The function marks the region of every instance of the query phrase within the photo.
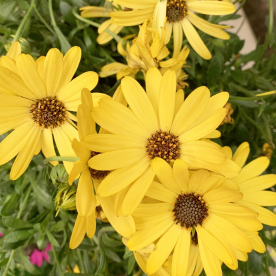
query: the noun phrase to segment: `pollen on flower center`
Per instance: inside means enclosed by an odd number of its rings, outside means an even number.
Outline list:
[[[192,228],[198,225],[202,225],[203,221],[208,217],[208,209],[207,205],[203,199],[202,200],[202,195],[199,195],[195,193],[184,193],[186,194],[181,194],[177,197],[173,211],[174,215],[174,220],[176,224],[180,224],[181,227],[185,227],[187,229]]]
[[[188,11],[186,3],[184,0],[168,0],[167,3],[167,12],[166,10],[167,21],[170,23],[175,23],[180,21],[186,16]]]
[[[166,132],[158,131],[152,135],[148,140],[147,147],[146,145],[147,150],[146,150],[150,158],[153,159],[156,157],[159,157],[163,159],[168,162],[171,161],[176,160],[180,155],[180,151],[178,137],[172,134]]]
[[[59,126],[63,124],[66,119],[66,110],[64,107],[63,103],[57,100],[56,97],[48,97],[40,99],[39,99],[33,104],[32,105],[30,110],[31,116],[31,117],[38,125],[42,127],[49,128],[49,127],[54,128]]]
[[[97,170],[90,168],[89,167],[90,173],[92,178],[97,179],[101,179],[105,177],[109,174],[110,171],[103,171]],[[93,151],[91,153],[91,158],[101,153]]]

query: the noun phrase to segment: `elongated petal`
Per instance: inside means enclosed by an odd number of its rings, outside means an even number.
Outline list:
[[[159,213],[164,213],[169,212],[170,214],[174,206],[172,203],[150,203],[148,204],[140,204],[135,211],[134,210],[133,216],[138,217],[151,217],[161,214]]]
[[[127,0],[115,0],[114,2],[120,5],[133,9],[145,9],[154,7],[158,0],[142,0],[138,2],[131,2]]]
[[[142,229],[136,232],[129,240],[127,245],[130,250],[133,251],[140,249],[148,245],[164,234],[162,233],[166,232],[166,230],[170,228],[173,223],[173,221],[171,217],[167,219],[165,219],[161,222],[157,224],[153,227],[149,229],[149,228]]]
[[[76,220],[72,234],[70,239],[70,243],[69,245],[71,249],[73,249],[77,248],[82,241],[85,235],[86,231],[86,218],[78,215]]]
[[[177,194],[179,194],[181,191],[179,187],[175,181],[173,175],[173,171],[170,165],[164,160],[160,158],[155,158],[151,161],[151,165],[153,169],[153,170],[158,178],[162,184],[170,190]]]
[[[160,89],[160,98],[159,113],[160,127],[162,131],[164,131],[168,132],[171,128],[172,123],[174,115],[175,100],[176,88],[176,78],[175,71],[170,70],[166,72],[162,78]]]
[[[189,256],[190,250],[191,234],[189,230],[183,229],[182,228],[180,236],[176,244],[173,255],[172,264],[172,275],[186,275],[186,273],[188,266]]]
[[[268,158],[264,156],[262,157],[260,157],[254,160],[248,164],[241,170],[240,174],[233,179],[234,182],[239,183],[240,183],[247,180],[252,178],[258,176],[264,172],[268,166],[270,162]]]
[[[50,49],[46,56],[44,64],[43,75],[43,80],[45,84],[47,92],[47,96],[51,97],[55,95],[62,75],[63,65],[63,56],[59,50],[55,48],[51,48],[53,49]]]
[[[195,51],[203,58],[207,60],[211,59],[212,57],[211,53],[209,51],[193,26],[186,17],[184,19],[182,22],[182,24],[183,30],[187,39]]]
[[[134,113],[141,123],[147,127],[151,132],[155,132],[159,128],[157,119],[153,108],[151,103],[144,90],[138,82],[132,78],[128,77],[125,77],[122,81],[122,90],[125,97],[130,107]]]
[[[15,41],[11,46],[8,52],[7,52],[6,56],[12,58],[10,59],[16,60],[17,56],[21,53],[21,46],[19,42],[17,41]]]
[[[276,204],[276,193],[271,191],[256,191],[258,192],[253,192],[251,193],[247,192],[243,194],[243,200],[245,201],[252,202],[259,205],[266,206],[275,206]]]
[[[148,167],[150,165],[148,157],[146,157],[141,160],[135,164],[119,169],[116,170],[110,173],[101,183],[97,191],[98,195],[104,197],[109,196],[121,190],[126,187],[140,176]]]
[[[20,75],[20,76],[28,88],[39,98],[47,97],[46,96],[46,89],[42,79],[41,78],[38,72],[34,61],[32,57],[28,55],[22,54],[21,54],[17,57],[16,62],[17,68]]]
[[[94,214],[93,212],[90,216],[86,217],[86,226],[87,236],[90,238],[92,238],[94,235],[96,231],[96,222],[95,211],[94,209]]]
[[[142,200],[145,194],[152,182],[155,175],[151,167],[148,167],[146,171],[132,184],[124,199],[122,206],[122,214],[125,216],[131,215],[138,205]]]
[[[189,191],[192,192],[198,192],[203,185],[204,187],[207,180],[210,176],[210,173],[208,171],[204,170],[198,170],[200,171],[196,171],[191,177],[189,183]]]
[[[32,128],[30,137],[23,148],[19,153],[12,167],[12,169],[10,175],[11,180],[15,180],[21,176],[25,171],[29,165],[34,155],[38,153],[41,149],[40,142],[40,138],[42,129],[36,126]]]
[[[77,115],[78,121],[78,131],[80,140],[82,141],[85,136],[96,133],[96,129],[95,128],[96,126],[94,121],[91,116],[90,111],[84,104],[81,104],[78,109]]]
[[[52,133],[51,129],[47,128],[49,129],[43,129],[41,137],[41,141],[42,151],[45,157],[47,158],[56,156],[55,148],[54,147]],[[58,164],[58,161],[51,161],[51,164],[54,166]]]
[[[270,174],[266,175],[262,175],[258,177],[253,178],[239,184],[241,191],[246,191],[246,193],[249,192],[247,193],[255,192],[267,189],[275,185],[276,183],[276,175],[274,174]]]
[[[187,3],[188,9],[190,9],[196,12],[204,14],[213,15],[223,15],[230,14],[234,12],[235,12],[235,7],[233,4],[225,2],[213,1],[203,1],[205,2],[197,1],[188,1]]]
[[[150,274],[155,273],[162,265],[168,257],[174,248],[176,243],[178,240],[181,233],[181,229],[182,228],[177,225],[173,224],[169,230],[164,234],[162,236],[156,245],[156,249],[151,253],[146,266],[146,271]]]
[[[180,159],[176,159],[173,166],[173,175],[176,182],[180,189],[185,192],[188,192],[189,188],[189,183],[190,177],[189,173],[188,168],[184,161]]]
[[[219,188],[219,189],[212,190],[204,195],[203,197],[206,202],[210,203],[229,202],[234,202],[242,199],[243,197],[242,193],[228,189]]]
[[[234,161],[241,167],[243,167],[248,157],[250,150],[249,144],[248,142],[244,142],[238,147],[233,157],[233,161]]]
[[[191,124],[198,118],[205,108],[210,98],[210,92],[207,87],[202,86],[198,88],[192,92],[184,102],[180,108],[179,112],[177,113],[175,117],[170,131],[176,135],[178,135],[184,131]]]

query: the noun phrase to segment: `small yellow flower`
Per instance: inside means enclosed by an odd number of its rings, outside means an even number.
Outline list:
[[[100,98],[109,96],[98,93],[93,93],[93,101],[89,90],[83,88],[81,104],[78,109],[77,118],[78,116],[78,132],[80,141],[74,138],[72,145],[73,148],[79,158],[79,160],[75,162],[74,166],[69,176],[69,185],[80,175],[76,196],[76,207],[78,214],[70,241],[70,248],[74,249],[79,246],[86,233],[89,238],[93,237],[96,229],[96,218],[100,215],[103,220],[104,215],[119,234],[128,237],[132,235],[135,231],[135,225],[132,217],[117,216],[114,209],[115,196],[102,198],[97,195],[97,189],[101,182],[109,173],[108,171],[101,171],[93,169],[88,166],[88,160],[93,156],[99,155],[97,151],[92,151],[82,142],[85,138],[95,134],[100,135],[107,132],[101,128],[100,134],[97,134],[95,123],[91,116],[91,111],[93,106],[97,106]],[[119,89],[114,93],[114,98],[121,102],[124,102],[120,89]],[[98,206],[101,206],[103,211],[102,213]]]
[[[152,159],[152,166],[160,183],[155,180],[145,194],[156,201],[152,203],[141,203],[133,213],[137,231],[129,240],[127,244],[130,250],[135,251],[145,247],[157,240],[156,247],[149,257],[146,266],[146,272],[150,275],[157,272],[167,259],[172,255],[171,275],[192,275],[195,269],[200,273],[203,267],[207,276],[221,275],[221,262],[225,263],[228,267],[235,270],[238,266],[236,248],[245,252],[252,252],[252,246],[249,237],[242,229],[250,230],[253,235],[258,235],[257,231],[262,230],[262,225],[257,218],[258,214],[250,209],[239,204],[243,197],[241,192],[227,188],[223,184],[224,178],[220,176],[205,170],[198,170],[190,174],[184,162],[178,159],[173,163],[173,168],[161,158]]]
[[[106,0],[106,4],[111,7],[110,8],[106,7],[88,6],[80,8],[82,18],[104,17],[110,17],[110,13],[113,9],[113,5],[114,5],[118,6],[114,3],[110,4],[111,1]],[[123,27],[113,23],[111,19],[107,19],[109,20],[104,21],[98,29],[99,36],[97,38],[97,42],[100,44],[104,44],[112,40],[113,38],[111,35],[104,31],[107,29],[116,34],[117,34],[121,31]]]
[[[271,159],[273,152],[273,150],[268,143],[265,143],[262,148],[263,153],[267,158]]]
[[[151,167],[151,160],[158,156],[170,163],[178,159],[183,159],[189,168],[197,169],[202,168],[217,172],[223,175],[236,176],[240,169],[233,161],[227,159],[225,154],[223,154],[219,145],[201,139],[216,137],[221,133],[216,129],[226,115],[223,107],[227,101],[229,96],[228,92],[223,92],[211,97],[208,87],[200,87],[196,89],[184,100],[183,90],[179,90],[176,94],[176,76],[174,71],[168,70],[163,77],[157,68],[150,68],[146,75],[146,93],[139,83],[132,78],[126,77],[122,80],[121,89],[128,103],[129,108],[108,98],[101,99],[98,107],[93,108],[92,115],[95,121],[110,133],[99,135],[91,135],[84,139],[85,145],[92,150],[103,153],[89,159],[88,165],[97,170],[113,170],[101,183],[98,189],[99,195],[103,197],[109,196],[120,192],[121,200],[118,200],[118,209],[125,215],[130,215],[143,198],[155,175]]]
[[[131,35],[125,38],[118,44],[118,52],[126,57],[127,65],[119,63],[112,63],[107,65],[102,68],[100,73],[100,77],[106,77],[117,73],[117,79],[120,79],[125,76],[135,76],[138,71],[145,73],[152,67],[159,68],[159,62],[165,58],[169,55],[169,51],[165,45],[165,32],[160,36],[157,29],[152,28],[152,20],[148,19],[140,26],[140,30],[138,36],[134,38],[131,45],[127,42],[126,50],[123,50],[122,43],[129,38],[134,37]]]
[[[52,49],[47,53],[46,57],[43,56],[35,61],[30,55],[20,54],[16,57],[16,60],[10,59],[11,66],[15,69],[9,69],[0,65],[0,135],[14,129],[0,144],[0,165],[9,161],[17,155],[10,174],[10,178],[14,180],[21,176],[27,168],[32,159],[32,157],[42,151],[46,158],[55,156],[56,154],[53,140],[53,136],[60,155],[69,157],[76,156],[71,146],[71,142],[78,134],[74,122],[77,118],[69,111],[76,111],[80,101],[81,93],[81,89],[86,87],[90,90],[94,88],[98,81],[98,75],[94,72],[86,72],[71,81],[78,67],[81,57],[81,49],[78,47],[72,47],[64,57],[58,49]],[[71,171],[73,164],[70,162],[63,162],[67,172]],[[55,165],[59,163],[55,161],[51,164]]]
[[[114,0],[114,2],[128,8],[127,10],[115,11],[110,13],[113,23],[123,26],[132,26],[140,24],[148,18],[153,18],[153,27],[158,29],[160,35],[163,27],[166,31],[166,44],[170,39],[172,32],[174,37],[174,57],[177,56],[181,49],[183,40],[183,30],[187,39],[193,48],[199,55],[205,59],[211,59],[211,54],[199,36],[193,25],[202,31],[212,36],[222,39],[228,39],[231,37],[222,29],[229,28],[227,27],[213,24],[196,15],[195,13],[199,13],[209,15],[222,15],[234,13],[235,9],[233,4],[222,1],[213,1],[169,0],[139,0],[135,1],[131,0]]]

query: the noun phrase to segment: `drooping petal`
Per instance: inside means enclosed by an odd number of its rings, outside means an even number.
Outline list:
[[[78,215],[75,223],[73,231],[71,236],[70,241],[69,247],[72,249],[73,249],[77,248],[82,241],[85,235],[86,231],[86,218]]]

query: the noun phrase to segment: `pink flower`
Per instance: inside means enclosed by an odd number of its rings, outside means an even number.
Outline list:
[[[47,262],[49,263],[49,257],[47,253],[47,252],[51,250],[51,244],[49,243],[45,249],[46,250],[42,250],[34,249],[34,250],[30,256],[30,260],[33,265],[38,265],[36,266],[41,267],[43,263],[43,259]]]
[[[3,237],[3,235],[0,231],[0,237]]]

